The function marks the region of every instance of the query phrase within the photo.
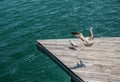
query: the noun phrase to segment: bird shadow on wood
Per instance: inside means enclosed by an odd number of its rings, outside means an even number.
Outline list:
[[[79,68],[86,67],[84,63],[83,65],[83,63],[80,59],[80,63],[77,63],[77,65],[73,67],[69,68],[71,69],[75,69]]]
[[[67,47],[72,50],[78,50],[76,48],[72,47]]]

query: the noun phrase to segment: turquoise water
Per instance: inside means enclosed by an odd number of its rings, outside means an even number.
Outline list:
[[[0,0],[0,82],[70,82],[70,79],[68,75],[63,71],[54,63],[46,56],[40,52],[36,49],[36,40],[39,39],[52,39],[71,38],[75,38],[69,33],[72,31],[78,31],[83,32],[85,36],[88,35],[89,30],[90,26],[93,26],[94,34],[95,32],[95,37],[120,37],[120,1],[118,0],[94,0],[90,1],[86,0]]]

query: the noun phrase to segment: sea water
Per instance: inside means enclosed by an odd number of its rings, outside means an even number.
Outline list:
[[[70,77],[57,65],[46,56],[37,50],[36,45],[36,40],[41,39],[57,39],[72,38],[76,38],[70,34],[70,32],[75,31],[82,32],[85,36],[89,35],[89,29],[91,25],[93,28],[94,33],[95,37],[99,38],[100,37],[120,37],[120,1],[118,0],[0,0],[0,82],[70,82]]]

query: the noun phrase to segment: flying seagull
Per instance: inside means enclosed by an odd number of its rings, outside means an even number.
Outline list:
[[[88,37],[84,37],[82,33],[80,32],[71,32],[72,35],[76,36],[82,40],[84,42],[85,46],[89,46],[93,45],[94,41],[93,43],[94,35],[92,30],[92,26],[90,29],[90,35]]]

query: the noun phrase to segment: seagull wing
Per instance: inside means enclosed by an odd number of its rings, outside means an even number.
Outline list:
[[[75,43],[72,41],[70,41],[70,43],[72,46],[77,47],[76,43]]]
[[[79,37],[81,33],[79,32],[71,32],[72,35]]]
[[[79,32],[71,32],[72,35],[79,35],[81,33]]]

